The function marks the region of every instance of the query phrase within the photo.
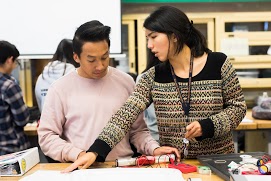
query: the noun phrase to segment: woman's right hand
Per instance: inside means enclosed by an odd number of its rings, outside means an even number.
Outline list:
[[[97,157],[97,154],[93,152],[88,152],[79,157],[78,158],[75,162],[68,167],[62,171],[60,172],[62,173],[66,173],[70,172],[74,170],[80,166],[82,166],[81,169],[85,169],[87,168],[94,163]]]

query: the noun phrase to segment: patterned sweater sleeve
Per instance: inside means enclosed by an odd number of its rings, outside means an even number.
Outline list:
[[[121,108],[117,111],[115,115],[113,115],[108,123],[93,144],[89,149],[88,152],[94,152],[98,153],[97,161],[104,161],[106,157],[111,150],[118,143],[119,143],[130,130],[132,125],[136,120],[141,112],[147,108],[152,102],[151,95],[151,88],[153,83],[154,77],[154,68],[152,68],[147,72],[145,73],[137,84],[134,91]]]
[[[221,68],[222,90],[223,101],[224,103],[223,110],[217,114],[210,116],[209,120],[213,122],[214,131],[212,136],[215,137],[220,137],[220,136],[229,132],[235,129],[240,123],[244,117],[246,113],[246,109],[247,109],[242,90],[237,76],[235,70],[232,65],[228,59],[227,58]],[[203,134],[209,131],[204,129],[204,125],[202,124]],[[196,139],[199,140],[201,139]]]

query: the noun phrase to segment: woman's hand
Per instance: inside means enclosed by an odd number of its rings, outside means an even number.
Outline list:
[[[153,155],[156,156],[170,154],[175,154],[177,161],[180,162],[180,155],[179,151],[175,148],[167,146],[161,146],[163,147],[159,147],[154,150]]]
[[[186,128],[185,138],[187,138],[189,140],[196,137],[202,136],[202,129],[200,123],[197,121],[193,121],[195,122],[190,123]]]
[[[85,151],[81,151],[83,152],[80,152],[77,158],[78,159],[85,154],[87,153]]]
[[[82,166],[81,170],[82,169],[86,169],[87,168],[94,163],[97,157],[97,154],[93,152],[88,152],[84,154],[79,156],[77,160],[72,164],[68,167],[62,171],[60,172],[62,173],[66,173],[70,172],[74,170],[80,166]]]

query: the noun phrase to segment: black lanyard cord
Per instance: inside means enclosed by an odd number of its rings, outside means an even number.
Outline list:
[[[188,93],[187,102],[185,101],[184,100],[181,94],[181,91],[178,84],[174,70],[171,64],[170,65],[172,76],[180,98],[182,105],[183,111],[184,109],[184,114],[187,116],[189,116],[190,106],[191,89],[192,85],[191,83],[192,83],[193,64],[194,57],[193,57],[191,53],[190,61],[189,76],[188,89]],[[188,117],[187,120],[188,122]]]

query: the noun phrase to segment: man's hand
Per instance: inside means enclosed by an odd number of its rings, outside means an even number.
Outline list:
[[[185,138],[187,138],[189,140],[196,137],[202,136],[202,129],[200,123],[197,121],[195,121],[193,122],[186,127],[186,131],[187,131],[185,134]]]
[[[155,156],[162,155],[171,154],[175,154],[177,161],[180,162],[180,155],[179,151],[175,148],[167,146],[161,146],[163,147],[159,147],[154,150],[153,155]]]
[[[80,153],[77,160],[72,164],[68,167],[62,171],[60,172],[62,173],[66,173],[70,172],[74,170],[80,166],[82,166],[81,170],[82,169],[86,169],[87,168],[96,160],[97,154],[93,152],[88,152],[80,156]]]

